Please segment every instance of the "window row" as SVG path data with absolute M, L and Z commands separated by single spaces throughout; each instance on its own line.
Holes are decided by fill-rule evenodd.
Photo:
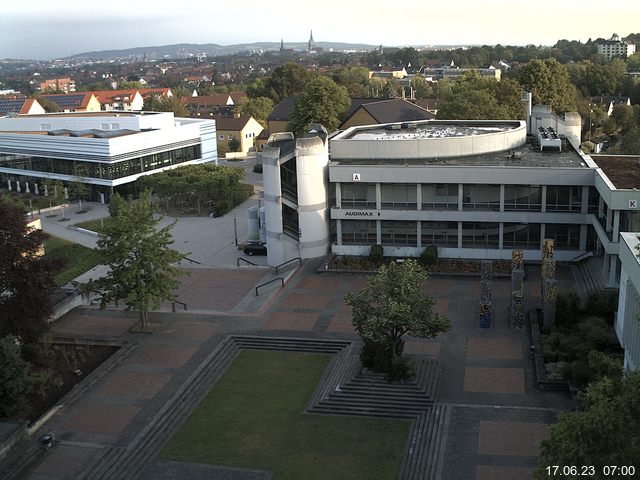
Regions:
M 498 249 L 500 244 L 500 224 L 489 222 L 461 222 L 461 231 L 458 222 L 443 222 L 421 221 L 420 237 L 422 246 L 435 245 L 442 247 L 457 248 L 460 231 L 462 248 Z M 543 238 L 541 224 L 511 223 L 503 223 L 503 249 L 521 248 L 526 249 L 539 249 Z M 416 221 L 380 221 L 381 244 L 399 246 L 417 246 L 418 231 Z M 377 226 L 375 221 L 341 220 L 342 245 L 373 245 L 377 243 Z M 545 224 L 544 238 L 555 238 L 555 249 L 578 250 L 580 241 L 580 225 L 556 224 Z
M 125 177 L 201 158 L 201 145 L 194 145 L 173 150 L 131 159 L 115 162 L 92 162 L 77 160 L 60 159 L 45 157 L 22 155 L 0 154 L 0 167 L 70 175 L 85 178 L 95 178 L 111 180 Z
M 425 210 L 458 210 L 460 184 L 421 184 L 421 207 Z M 533 185 L 504 185 L 504 211 L 542 211 L 542 187 Z M 500 185 L 475 185 L 462 184 L 462 210 L 500 211 Z M 548 212 L 580 212 L 582 205 L 582 186 L 547 186 L 545 207 Z M 389 184 L 381 183 L 380 188 L 380 204 L 382 209 L 417 209 L 417 184 Z M 341 208 L 376 208 L 376 184 L 368 183 L 341 183 Z M 596 194 L 589 197 L 590 211 L 597 208 L 597 192 L 592 189 Z

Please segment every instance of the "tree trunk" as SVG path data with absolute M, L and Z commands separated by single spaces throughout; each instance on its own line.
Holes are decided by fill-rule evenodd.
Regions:
M 142 330 L 144 330 L 148 329 L 149 325 L 148 318 L 148 312 L 144 311 L 140 311 L 140 325 Z

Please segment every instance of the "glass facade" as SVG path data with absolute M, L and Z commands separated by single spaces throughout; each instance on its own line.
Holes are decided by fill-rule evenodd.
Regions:
M 505 185 L 504 204 L 504 211 L 541 211 L 542 201 L 541 203 L 542 194 L 542 190 L 540 186 L 520 185 Z
M 457 248 L 458 244 L 458 222 L 441 222 L 423 221 L 421 225 L 421 241 L 423 247 L 430 245 L 436 245 L 440 247 L 446 247 Z
M 282 212 L 283 232 L 287 235 L 297 240 L 299 239 L 299 220 L 297 211 L 287 205 L 283 204 L 282 207 Z
M 579 250 L 580 229 L 580 225 L 568 224 L 545 224 L 545 238 L 550 238 L 554 239 L 554 248 L 560 250 Z
M 459 184 L 421 184 L 422 202 L 422 209 L 427 210 L 458 210 L 458 200 Z
M 391 209 L 406 209 L 417 210 L 417 184 L 381 184 L 381 198 L 382 208 Z
M 412 221 L 381 221 L 382 245 L 410 246 L 417 247 L 417 223 Z
M 377 242 L 376 227 L 376 221 L 367 221 L 345 220 L 341 220 L 342 232 L 342 244 L 347 245 L 375 245 Z
M 343 208 L 356 207 L 371 209 L 376 209 L 376 184 L 358 183 L 341 183 L 341 205 Z
M 101 162 L 93 162 L 81 160 L 61 159 L 47 157 L 24 155 L 0 154 L 0 167 L 10 168 L 18 170 L 27 170 L 109 180 L 117 179 L 197 159 L 201 158 L 201 145 L 193 145 L 155 154 L 119 161 Z
M 547 186 L 546 205 L 546 211 L 565 212 L 581 212 L 582 196 L 582 186 Z
M 286 197 L 295 202 L 297 202 L 297 168 L 296 159 L 294 158 L 280 165 L 280 171 L 282 194 Z
M 512 249 L 516 248 L 521 249 L 539 249 L 541 245 L 541 231 L 540 224 L 512 223 L 504 223 L 503 228 L 503 249 Z
M 499 248 L 499 223 L 484 223 L 462 222 L 462 248 L 481 248 L 486 249 L 488 248 L 495 249 Z
M 463 185 L 463 210 L 472 210 L 499 211 L 500 207 L 500 185 L 477 185 Z

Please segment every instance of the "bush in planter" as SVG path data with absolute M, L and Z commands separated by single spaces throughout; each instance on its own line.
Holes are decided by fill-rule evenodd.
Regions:
M 588 314 L 604 318 L 608 323 L 612 324 L 617 307 L 618 299 L 618 294 L 614 291 L 597 291 L 589 294 L 586 300 L 585 306 L 585 310 Z
M 382 245 L 376 244 L 378 245 L 373 245 L 370 250 L 369 257 L 369 259 L 375 262 L 382 262 L 384 257 L 384 249 Z
M 420 261 L 423 266 L 430 266 L 435 265 L 438 259 L 438 249 L 436 245 L 430 245 L 425 247 L 420 257 Z
M 581 316 L 581 307 L 580 298 L 574 293 L 558 294 L 556 305 L 556 324 L 560 327 L 569 327 L 575 325 L 579 320 Z

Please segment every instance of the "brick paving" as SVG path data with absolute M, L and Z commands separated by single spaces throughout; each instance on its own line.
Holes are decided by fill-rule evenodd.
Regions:
M 242 314 L 233 313 L 239 303 L 253 296 L 253 289 L 264 277 L 266 271 L 255 269 L 194 269 L 194 275 L 184 282 L 184 298 L 190 298 L 189 312 L 170 313 L 166 310 L 150 314 L 158 329 L 151 335 L 133 334 L 128 331 L 138 320 L 136 313 L 112 309 L 78 308 L 57 322 L 53 333 L 65 335 L 116 337 L 140 346 L 112 372 L 102 378 L 79 400 L 63 409 L 50 420 L 46 428 L 54 430 L 58 437 L 70 442 L 87 442 L 127 447 L 198 366 L 228 334 L 235 333 L 314 337 L 355 338 L 351 321 L 351 309 L 344 304 L 343 296 L 366 286 L 367 275 L 361 274 L 315 273 L 321 261 L 309 261 L 288 280 L 285 289 L 277 289 L 251 304 L 254 309 Z M 558 412 L 572 408 L 572 403 L 567 394 L 536 390 L 526 332 L 511 329 L 507 316 L 510 279 L 493 279 L 494 314 L 491 329 L 478 329 L 479 277 L 433 276 L 429 280 L 427 292 L 436 298 L 435 310 L 447 315 L 452 321 L 452 330 L 431 340 L 407 338 L 405 353 L 438 358 L 441 367 L 440 388 L 436 401 L 452 407 L 445 450 L 443 480 L 458 480 L 498 478 L 519 480 L 531 477 L 538 453 L 538 441 L 546 435 Z M 72 479 L 100 448 L 83 448 L 60 444 L 33 463 L 29 472 L 35 479 L 49 471 L 48 479 Z M 533 267 L 527 267 L 525 305 L 530 308 L 539 302 L 539 276 Z M 559 267 L 560 290 L 571 290 L 570 277 Z M 46 469 L 51 464 L 68 465 L 68 469 Z M 203 311 L 193 312 L 192 307 L 198 305 Z

